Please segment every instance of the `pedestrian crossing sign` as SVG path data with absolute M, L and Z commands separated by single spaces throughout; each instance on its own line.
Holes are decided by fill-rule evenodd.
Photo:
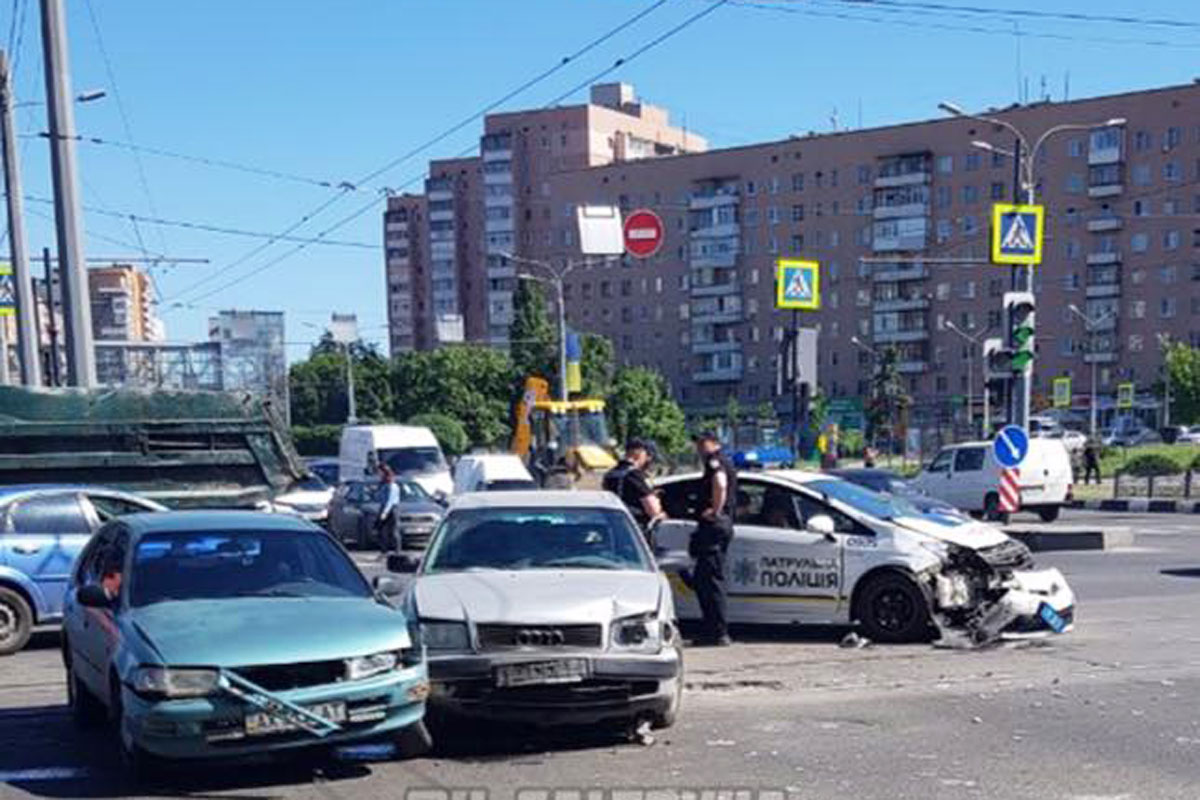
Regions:
M 1053 392 L 1053 406 L 1056 408 L 1065 408 L 1070 407 L 1072 396 L 1071 378 L 1068 376 L 1054 378 L 1052 386 Z
M 776 307 L 782 310 L 820 310 L 819 261 L 781 259 L 777 262 L 776 283 L 777 300 Z
M 1117 390 L 1117 405 L 1118 409 L 1130 409 L 1134 406 L 1135 390 L 1135 386 L 1132 382 L 1118 383 Z
M 7 316 L 15 316 L 16 307 L 15 298 L 15 287 L 13 282 L 13 278 L 11 265 L 4 263 L 0 263 L 0 317 Z
M 992 262 L 1001 265 L 1035 265 L 1041 263 L 1044 229 L 1044 206 L 1034 205 L 994 204 L 993 209 L 992 242 Z

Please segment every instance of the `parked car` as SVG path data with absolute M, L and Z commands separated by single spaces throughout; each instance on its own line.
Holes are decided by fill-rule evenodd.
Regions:
M 394 578 L 377 579 L 375 591 L 328 532 L 291 515 L 245 512 L 191 511 L 132 515 L 105 524 L 81 554 L 66 596 L 62 650 L 70 709 L 77 722 L 87 725 L 107 718 L 115 723 L 114 737 L 125 763 L 135 772 L 163 767 L 168 761 L 240 756 L 387 736 L 394 738 L 402 755 L 417 752 L 430 743 L 422 722 L 428 686 L 424 656 L 403 612 L 384 601 L 383 595 L 400 591 Z
M 336 486 L 339 481 L 339 459 L 330 457 L 312 457 L 305 459 L 305 463 L 309 470 L 323 481 L 330 486 Z
M 1080 431 L 1059 428 L 1046 434 L 1042 438 L 1059 441 L 1061 441 L 1066 448 L 1069 454 L 1081 453 L 1086 446 L 1087 442 L 1087 435 Z
M 335 490 L 314 474 L 297 482 L 289 491 L 275 496 L 271 502 L 272 510 L 281 513 L 291 513 L 319 524 L 325 524 L 329 511 L 329 505 Z
M 63 600 L 72 565 L 97 528 L 107 521 L 129 513 L 166 510 L 162 505 L 132 494 L 99 487 L 26 485 L 0 487 L 0 656 L 13 654 L 25 647 L 34 626 L 56 624 L 61 620 Z
M 962 518 L 955 524 L 925 516 L 903 497 L 885 495 L 826 474 L 790 470 L 740 473 L 737 488 L 750 502 L 739 510 L 727 559 L 728 614 L 730 622 L 753 624 L 860 624 L 869 638 L 884 642 L 924 640 L 935 630 L 944 636 L 965 635 L 976 641 L 1068 631 L 1073 623 L 1075 599 L 1058 569 L 1035 569 L 1029 549 L 988 524 Z M 702 503 L 700 474 L 672 476 L 659 481 L 669 519 L 655 528 L 660 560 L 673 574 L 690 564 L 686 547 Z M 679 574 L 670 577 L 680 620 L 701 618 L 695 594 Z
M 1003 520 L 1008 517 L 1001 510 L 999 492 L 1001 466 L 994 456 L 992 442 L 968 442 L 942 448 L 934 458 L 912 481 L 917 488 L 949 503 L 964 511 L 983 514 L 988 520 Z M 1063 505 L 1070 501 L 1072 495 L 1073 473 L 1070 457 L 1062 441 L 1035 437 L 1029 439 L 1029 450 L 1020 468 L 1018 482 L 1020 510 L 1036 512 L 1043 521 L 1050 522 L 1057 519 Z
M 460 457 L 454 468 L 454 494 L 483 491 L 505 491 L 538 489 L 538 485 L 521 459 L 514 454 L 471 454 Z
M 1187 428 L 1186 432 L 1181 434 L 1181 436 L 1177 439 L 1177 443 L 1184 444 L 1200 444 L 1200 425 L 1194 425 Z
M 426 427 L 398 425 L 361 425 L 343 427 L 340 443 L 339 458 L 340 464 L 339 481 L 375 480 L 379 464 L 387 464 L 399 477 L 419 483 L 432 497 L 447 496 L 454 490 L 449 466 L 433 433 Z
M 378 481 L 351 481 L 339 485 L 330 501 L 327 527 L 341 543 L 360 549 L 390 547 L 393 543 L 381 541 L 376 525 L 385 497 L 386 487 Z M 424 550 L 437 524 L 445 512 L 444 506 L 437 502 L 417 482 L 400 480 L 398 484 L 400 488 L 399 524 L 401 536 L 400 550 L 419 551 Z
M 1115 428 L 1103 441 L 1103 445 L 1111 447 L 1131 447 L 1149 444 L 1162 443 L 1162 437 L 1157 431 L 1144 427 L 1134 428 Z
M 431 683 L 430 714 L 452 719 L 485 718 L 542 725 L 611 723 L 630 726 L 646 719 L 658 728 L 672 725 L 679 709 L 683 682 L 681 645 L 670 588 L 630 514 L 613 494 L 594 491 L 471 493 L 455 499 L 419 567 L 404 601 L 410 615 L 419 619 L 428 654 Z M 415 568 L 413 559 L 398 555 L 389 558 L 389 567 L 399 570 Z
M 935 517 L 949 517 L 954 524 L 968 516 L 951 504 L 922 491 L 895 473 L 885 469 L 861 468 L 859 469 L 838 469 L 826 471 L 829 474 L 876 491 L 893 495 L 905 499 L 918 509 L 921 513 Z

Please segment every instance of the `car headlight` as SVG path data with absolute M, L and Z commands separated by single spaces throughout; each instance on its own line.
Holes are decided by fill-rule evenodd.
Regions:
M 200 697 L 212 694 L 218 688 L 219 672 L 211 669 L 175 669 L 166 667 L 144 666 L 136 669 L 133 673 L 131 682 L 133 690 L 140 695 L 170 698 Z
M 470 642 L 466 623 L 453 622 L 422 621 L 421 626 L 422 641 L 427 649 L 431 651 L 462 651 L 470 649 Z
M 921 547 L 930 552 L 944 562 L 949 558 L 950 552 L 950 548 L 947 543 L 939 540 L 931 539 L 925 540 L 919 542 Z
M 396 652 L 381 652 L 370 655 L 346 659 L 345 664 L 347 680 L 360 680 L 394 670 L 400 663 L 400 658 Z
M 669 627 L 661 622 L 655 612 L 614 620 L 611 629 L 611 644 L 614 649 L 629 651 L 654 653 L 659 651 L 670 632 Z

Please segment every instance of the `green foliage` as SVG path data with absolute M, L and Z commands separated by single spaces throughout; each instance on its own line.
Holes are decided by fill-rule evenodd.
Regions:
M 586 397 L 606 397 L 612 388 L 615 371 L 615 352 L 611 340 L 599 334 L 585 333 L 580 335 L 582 354 L 581 362 L 582 394 Z
M 839 438 L 838 447 L 840 456 L 845 457 L 854 458 L 861 457 L 865 448 L 865 438 L 862 431 L 851 429 L 839 429 Z
M 313 348 L 308 359 L 292 365 L 289 372 L 292 424 L 303 426 L 345 423 L 349 410 L 346 373 L 345 351 L 326 334 Z M 388 362 L 373 345 L 366 345 L 360 341 L 350 346 L 356 389 L 357 415 L 362 422 L 382 422 L 391 419 L 392 397 Z
M 1170 377 L 1171 387 L 1171 418 L 1175 423 L 1190 424 L 1200 423 L 1200 348 L 1192 347 L 1180 342 L 1176 342 L 1167 346 L 1165 357 L 1166 368 Z
M 502 446 L 507 443 L 510 430 L 508 420 L 515 379 L 513 364 L 504 352 L 481 346 L 454 346 L 431 351 L 406 353 L 395 359 L 393 371 L 394 411 L 396 417 L 403 419 L 434 411 L 457 420 L 463 426 L 472 447 Z
M 904 414 L 912 402 L 912 398 L 907 394 L 903 380 L 898 370 L 899 353 L 893 345 L 878 350 L 875 369 L 871 383 L 871 396 L 867 404 L 866 413 L 869 438 L 876 443 L 882 439 L 892 444 L 897 438 L 897 432 Z
M 1148 453 L 1129 460 L 1122 469 L 1122 474 L 1138 477 L 1157 477 L 1175 475 L 1183 471 L 1181 465 L 1175 460 L 1159 453 Z
M 759 423 L 765 425 L 773 425 L 778 424 L 778 416 L 774 407 L 769 401 L 763 401 L 757 406 L 755 414 Z
M 646 367 L 622 367 L 616 372 L 608 407 L 613 433 L 622 442 L 633 437 L 653 439 L 663 454 L 672 455 L 684 452 L 689 448 L 685 417 L 679 406 L 670 396 L 666 382 L 660 374 Z
M 512 362 L 521 381 L 528 376 L 541 376 L 555 385 L 558 375 L 558 359 L 557 332 L 548 315 L 546 298 L 541 284 L 531 280 L 519 280 L 512 300 L 514 316 L 510 331 Z
M 1187 469 L 1194 472 L 1200 472 L 1200 453 L 1197 453 L 1195 457 L 1189 463 Z
M 339 450 L 342 425 L 322 424 L 309 426 L 298 425 L 292 427 L 291 431 L 294 444 L 300 454 L 306 456 L 336 456 Z
M 430 412 L 415 415 L 407 420 L 407 424 L 429 428 L 437 440 L 445 454 L 452 456 L 457 456 L 466 452 L 470 446 L 470 441 L 464 426 L 455 418 L 442 413 Z

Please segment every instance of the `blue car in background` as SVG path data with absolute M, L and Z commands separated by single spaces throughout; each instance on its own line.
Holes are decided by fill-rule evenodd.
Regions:
M 106 521 L 131 513 L 165 510 L 163 506 L 149 500 L 111 489 L 83 486 L 18 485 L 0 487 L 0 656 L 13 654 L 25 646 L 35 625 L 56 624 L 61 618 L 63 596 L 73 563 L 96 529 Z
M 228 511 L 189 511 L 133 515 L 105 524 L 85 549 L 72 575 L 65 602 L 62 645 L 71 713 L 82 726 L 110 719 L 124 763 L 135 773 L 158 773 L 167 762 L 250 755 L 382 738 L 391 739 L 399 756 L 418 754 L 431 744 L 423 720 L 429 687 L 423 644 L 403 612 L 387 603 L 403 586 L 385 575 L 372 587 L 333 536 L 310 522 L 291 515 Z

